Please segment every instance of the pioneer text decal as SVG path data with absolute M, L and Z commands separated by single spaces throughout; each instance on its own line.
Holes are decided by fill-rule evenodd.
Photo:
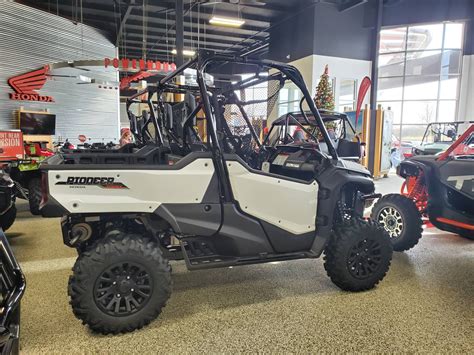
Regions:
M 78 177 L 74 176 L 69 176 L 66 181 L 60 181 L 55 184 L 58 185 L 68 185 L 72 187 L 78 187 L 80 186 L 84 187 L 89 186 L 98 186 L 102 188 L 111 189 L 127 189 L 129 188 L 120 182 L 115 182 L 115 177 L 86 177 L 82 176 Z

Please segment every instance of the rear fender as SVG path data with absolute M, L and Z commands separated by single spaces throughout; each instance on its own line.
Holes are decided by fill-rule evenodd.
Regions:
M 397 168 L 397 175 L 405 179 L 405 184 L 401 187 L 403 192 L 403 186 L 408 183 L 408 179 L 412 177 L 418 178 L 420 176 L 420 172 L 422 172 L 424 177 L 424 182 L 428 190 L 429 194 L 431 193 L 430 189 L 433 185 L 431 181 L 432 177 L 432 168 L 426 165 L 419 162 L 414 162 L 409 160 L 401 163 Z

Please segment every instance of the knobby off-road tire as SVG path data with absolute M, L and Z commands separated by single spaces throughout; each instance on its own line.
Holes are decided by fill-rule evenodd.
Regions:
M 80 254 L 73 268 L 73 274 L 69 280 L 68 294 L 74 314 L 94 331 L 102 334 L 131 332 L 148 324 L 158 316 L 171 294 L 171 276 L 169 263 L 163 256 L 158 244 L 139 235 L 118 233 L 101 239 L 90 249 Z
M 28 184 L 28 195 L 30 212 L 34 215 L 39 215 L 40 213 L 40 205 L 42 198 L 41 186 L 41 182 L 40 178 L 32 178 Z
M 357 292 L 371 289 L 377 285 L 385 276 L 390 266 L 392 255 L 392 248 L 388 234 L 378 224 L 373 221 L 356 220 L 354 219 L 338 226 L 335 230 L 324 252 L 324 268 L 334 284 L 343 290 Z
M 372 209 L 371 215 L 371 219 L 380 224 L 388 233 L 392 244 L 395 251 L 405 251 L 414 247 L 418 242 L 422 235 L 422 227 L 423 223 L 421 214 L 413 201 L 407 197 L 397 194 L 388 194 L 379 199 Z
M 2 215 L 0 215 L 0 226 L 3 230 L 4 231 L 8 230 L 13 224 L 16 218 L 17 212 L 16 206 L 12 205 L 8 211 L 7 211 Z

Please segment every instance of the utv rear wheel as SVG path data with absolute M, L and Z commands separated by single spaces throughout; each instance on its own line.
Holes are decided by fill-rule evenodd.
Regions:
M 388 194 L 379 199 L 372 209 L 371 215 L 371 219 L 380 224 L 388 233 L 392 244 L 395 251 L 405 251 L 414 247 L 418 242 L 422 235 L 422 227 L 423 223 L 421 214 L 413 201 L 407 197 L 397 194 Z
M 2 215 L 0 215 L 0 226 L 4 232 L 5 231 L 8 230 L 13 224 L 16 218 L 17 212 L 16 206 L 12 205 L 8 211 L 7 211 Z
M 333 283 L 343 290 L 356 292 L 370 289 L 376 286 L 385 276 L 390 266 L 392 255 L 392 248 L 388 234 L 379 225 L 372 221 L 355 220 L 351 220 L 337 227 L 330 241 L 325 250 L 324 265 L 326 271 Z
M 167 260 L 163 258 L 159 245 L 152 241 L 139 235 L 118 233 L 97 242 L 95 246 L 79 256 L 73 268 L 73 276 L 70 277 L 68 291 L 70 301 L 74 314 L 94 331 L 104 334 L 129 332 L 139 329 L 148 324 L 158 316 L 165 305 L 171 293 L 171 280 L 170 267 Z
M 41 187 L 41 183 L 40 178 L 34 178 L 32 179 L 31 179 L 28 185 L 28 195 L 30 212 L 34 215 L 39 215 L 40 213 L 40 205 L 42 198 Z

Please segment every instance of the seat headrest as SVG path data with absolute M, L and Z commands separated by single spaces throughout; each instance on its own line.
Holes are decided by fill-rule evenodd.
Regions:
M 164 124 L 168 129 L 172 129 L 173 127 L 173 110 L 172 106 L 168 103 L 165 103 L 164 106 Z

